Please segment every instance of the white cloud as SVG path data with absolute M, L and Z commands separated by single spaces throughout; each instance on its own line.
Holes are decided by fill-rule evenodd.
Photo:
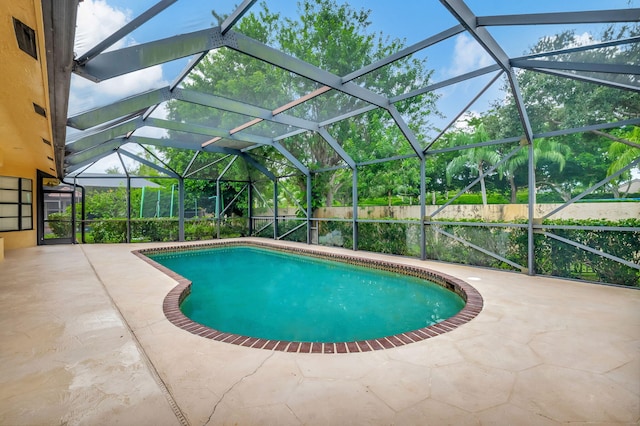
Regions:
M 448 70 L 450 75 L 455 76 L 493 64 L 494 62 L 490 55 L 471 37 L 465 34 L 461 34 L 456 38 L 453 55 L 452 63 Z
M 76 33 L 74 47 L 75 54 L 83 54 L 98 43 L 106 38 L 128 22 L 131 18 L 131 11 L 114 9 L 104 0 L 85 0 L 79 3 L 78 9 Z M 127 41 L 124 40 L 120 40 L 112 48 L 122 47 Z
M 574 39 L 574 43 L 569 47 L 575 47 L 584 46 L 592 44 L 595 40 L 593 38 L 592 34 L 588 33 L 589 32 L 584 32 L 584 33 L 576 35 L 575 35 Z
M 69 103 L 69 112 L 70 116 L 98 107 L 107 105 L 121 99 L 152 89 L 168 85 L 163 76 L 163 69 L 161 65 L 154 66 L 97 83 L 95 83 L 76 75 L 72 76 Z M 83 54 L 131 20 L 132 11 L 117 9 L 111 6 L 104 0 L 85 0 L 79 4 L 75 44 L 74 49 L 77 54 Z M 117 49 L 137 44 L 132 37 L 124 37 L 107 50 Z
M 477 111 L 473 110 L 468 110 L 452 125 L 450 129 L 453 130 L 471 131 L 474 129 L 469 125 L 469 121 L 473 119 L 480 118 L 481 114 Z
M 107 105 L 121 99 L 149 90 L 165 86 L 169 84 L 163 77 L 163 70 L 161 65 L 157 65 L 152 67 L 144 69 L 97 83 L 95 83 L 84 78 L 74 75 L 71 81 L 71 86 L 69 102 L 69 115 L 73 115 L 98 107 Z

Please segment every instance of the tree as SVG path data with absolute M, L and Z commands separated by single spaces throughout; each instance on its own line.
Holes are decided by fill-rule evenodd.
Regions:
M 370 30 L 369 10 L 355 10 L 347 4 L 340 5 L 334 0 L 303 0 L 298 3 L 299 19 L 293 20 L 270 11 L 265 3 L 261 3 L 258 11 L 247 14 L 237 25 L 234 30 L 332 73 L 342 76 L 402 49 L 405 41 L 387 38 Z M 205 57 L 182 85 L 186 88 L 231 98 L 268 109 L 274 109 L 315 91 L 320 85 L 311 81 L 229 49 L 218 49 Z M 339 167 L 345 162 L 322 138 L 311 131 L 281 141 L 286 149 L 312 169 L 334 169 L 315 176 L 319 193 L 326 194 L 326 204 L 330 205 L 338 191 L 347 187 L 351 174 Z M 355 158 L 366 152 L 371 152 L 371 145 L 408 145 L 408 141 L 389 138 L 389 129 L 397 126 L 384 110 L 377 110 L 371 114 L 344 120 L 327 127 L 330 134 Z M 355 82 L 375 92 L 393 96 L 427 85 L 431 74 L 423 60 L 405 58 L 360 78 Z M 364 101 L 335 90 L 331 90 L 289 110 L 285 113 L 315 122 L 320 122 L 368 105 Z M 230 129 L 250 120 L 234 114 L 172 100 L 169 104 L 169 114 L 172 119 L 226 129 Z M 435 95 L 426 94 L 395 105 L 418 134 L 429 126 L 428 117 L 434 110 Z M 256 133 L 269 137 L 279 136 L 291 130 L 277 124 L 265 122 L 247 129 L 247 133 Z M 366 138 L 358 131 L 372 122 L 377 121 L 383 125 L 368 130 Z M 305 189 L 306 183 L 300 178 L 299 187 Z M 281 170 L 274 164 L 276 175 Z M 268 155 L 277 154 L 272 148 Z M 254 155 L 258 150 L 252 150 L 249 155 Z M 223 18 L 214 13 L 215 19 Z M 394 153 L 395 149 L 383 150 Z M 171 132 L 173 138 L 178 132 Z
M 640 116 L 640 97 L 636 92 L 623 90 L 527 70 L 516 74 L 534 134 L 573 128 L 599 123 L 613 122 Z M 611 160 L 609 147 L 614 141 L 637 149 L 638 143 L 624 137 L 616 130 L 591 130 L 587 132 L 560 136 L 537 143 L 535 148 L 536 162 L 541 160 L 542 169 L 536 171 L 540 183 L 556 190 L 567 200 L 573 192 L 583 190 L 605 178 Z M 497 139 L 522 134 L 515 106 L 515 100 L 505 84 L 505 98 L 495 103 L 492 110 L 483 115 L 482 119 L 493 139 Z M 549 59 L 561 61 L 607 63 L 638 63 L 640 59 L 640 47 L 631 43 L 611 47 L 587 50 L 555 55 Z M 543 53 L 578 46 L 584 43 L 574 31 L 564 31 L 556 35 L 540 39 L 529 53 Z M 501 171 L 510 182 L 512 199 L 517 182 L 526 182 L 526 170 L 520 166 L 526 163 L 524 152 L 511 159 Z M 589 42 L 616 40 L 640 35 L 640 27 L 636 26 L 608 27 L 596 39 L 592 36 Z M 587 76 L 616 82 L 631 86 L 636 85 L 635 76 L 613 74 L 605 75 L 591 74 Z
M 472 170 L 480 177 L 480 181 L 482 200 L 483 205 L 487 206 L 487 195 L 484 174 L 490 166 L 495 165 L 500 159 L 499 153 L 490 147 L 476 147 L 463 150 L 461 154 L 452 159 L 448 164 L 446 168 L 447 181 L 450 182 L 453 176 L 465 170 Z M 462 146 L 480 143 L 489 140 L 489 136 L 485 129 L 483 124 L 478 120 L 470 120 L 471 129 L 456 131 L 449 136 L 450 140 L 450 146 Z
M 629 144 L 618 141 L 613 141 L 610 146 L 608 153 L 611 163 L 606 173 L 610 176 L 634 161 L 640 158 L 640 148 L 634 146 Z M 634 126 L 630 129 L 621 129 L 614 134 L 621 136 L 620 139 L 637 143 L 640 142 L 640 127 Z M 613 180 L 612 190 L 615 198 L 621 198 L 619 186 L 624 180 L 628 180 L 630 185 L 632 175 L 630 171 L 621 174 L 617 179 Z M 627 190 L 624 195 L 629 191 Z
M 551 188 L 560 194 L 564 201 L 568 201 L 571 197 L 571 193 L 566 191 L 552 179 L 553 173 L 550 172 L 550 164 L 555 164 L 561 172 L 566 164 L 566 158 L 570 155 L 571 149 L 566 145 L 558 142 L 552 139 L 538 140 L 534 141 L 534 167 L 537 167 L 539 162 L 547 163 L 537 177 L 543 176 L 542 183 Z M 518 187 L 516 183 L 516 176 L 521 169 L 525 169 L 529 161 L 529 153 L 527 149 L 522 149 L 503 164 L 499 169 L 501 176 L 507 179 L 509 183 L 510 193 L 510 203 L 517 203 L 516 199 Z

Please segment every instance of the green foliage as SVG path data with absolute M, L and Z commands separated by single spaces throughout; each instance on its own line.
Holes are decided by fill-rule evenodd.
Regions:
M 87 191 L 86 198 L 86 209 L 89 217 L 100 218 L 127 218 L 127 189 L 123 186 L 115 188 L 92 188 Z M 140 191 L 132 188 L 131 192 L 132 196 L 136 193 L 139 201 Z
M 269 10 L 266 1 L 243 17 L 234 30 L 337 75 L 344 75 L 404 48 L 405 41 L 387 37 L 371 30 L 368 9 L 358 10 L 347 4 L 340 4 L 333 0 L 303 0 L 298 2 L 299 19 L 289 19 Z M 317 90 L 319 84 L 230 49 L 218 49 L 205 56 L 183 84 L 185 88 L 233 99 L 268 109 L 274 109 Z M 348 154 L 357 160 L 385 157 L 412 152 L 410 145 L 388 113 L 381 109 L 366 113 L 327 127 L 327 131 L 340 143 Z M 372 91 L 391 96 L 399 95 L 428 85 L 432 72 L 426 68 L 426 59 L 404 58 L 354 81 Z M 344 160 L 316 132 L 307 132 L 281 141 L 285 148 L 312 170 L 344 165 Z M 289 110 L 287 114 L 317 122 L 367 106 L 365 102 L 335 90 L 331 90 Z M 168 105 L 170 119 L 229 130 L 240 124 L 238 115 L 185 102 L 171 101 Z M 351 172 L 342 168 L 314 175 L 314 206 L 332 206 L 334 202 L 349 203 Z M 376 195 L 388 195 L 401 187 L 415 188 L 417 171 L 407 180 L 408 174 L 398 173 L 394 164 L 381 164 L 370 174 L 362 177 L 363 191 L 368 187 L 369 178 L 375 175 L 381 178 L 371 186 Z M 429 93 L 395 104 L 418 136 L 429 127 L 428 117 L 435 112 L 435 94 Z M 189 171 L 198 170 L 197 177 L 211 179 L 199 183 L 202 191 L 216 179 L 220 170 L 230 163 L 223 155 L 203 151 L 194 160 Z M 297 172 L 288 160 L 272 147 L 262 146 L 247 153 L 279 177 Z M 194 156 L 189 151 L 162 147 L 163 155 L 174 170 L 182 174 Z M 237 162 L 223 177 L 229 180 L 255 180 L 261 176 L 243 161 Z M 266 137 L 273 137 L 289 130 L 267 122 L 254 126 L 251 130 Z M 194 143 L 197 137 L 170 130 L 171 139 Z M 297 181 L 302 204 L 306 204 L 306 182 L 301 177 Z M 217 20 L 225 18 L 213 12 Z
M 167 241 L 178 241 L 178 220 L 174 219 L 166 219 L 150 218 L 148 219 L 136 219 L 131 221 L 131 235 L 132 241 L 146 242 Z
M 126 220 L 121 220 L 111 219 L 109 220 L 97 220 L 89 222 L 89 227 L 94 243 L 122 243 L 126 242 L 127 223 Z
M 524 70 L 517 74 L 518 83 L 534 133 L 542 133 L 634 118 L 640 114 L 640 97 L 638 93 L 531 71 Z M 569 200 L 572 193 L 578 193 L 600 181 L 610 174 L 629 164 L 638 154 L 634 153 L 633 134 L 628 127 L 604 131 L 592 130 L 587 132 L 534 140 L 534 156 L 536 163 L 536 185 L 540 188 L 551 189 L 559 194 L 564 201 Z M 504 138 L 523 135 L 521 120 L 517 112 L 515 99 L 511 93 L 509 84 L 505 81 L 503 88 L 506 98 L 494 101 L 493 109 L 483 114 L 481 119 L 492 139 L 497 140 Z M 638 63 L 640 59 L 640 48 L 636 45 L 629 45 L 624 48 L 612 47 L 579 51 L 556 55 L 554 60 L 563 61 L 605 63 Z M 500 168 L 501 176 L 509 182 L 511 193 L 511 202 L 515 202 L 515 194 L 518 188 L 528 185 L 527 175 L 528 151 L 525 147 Z M 531 49 L 532 54 L 559 50 L 585 44 L 574 30 L 567 30 L 558 34 L 540 39 Z M 610 41 L 636 36 L 640 33 L 639 25 L 626 26 L 609 27 L 588 41 Z M 611 74 L 605 79 L 626 85 L 633 85 L 633 76 L 621 74 Z M 609 147 L 614 140 L 625 145 L 616 149 Z
M 248 219 L 240 217 L 232 217 L 221 220 L 220 233 L 220 238 L 229 238 L 244 237 L 248 236 Z
M 188 241 L 195 241 L 202 240 L 211 239 L 215 238 L 216 234 L 216 226 L 215 219 L 208 219 L 196 220 L 192 219 L 192 220 L 185 221 L 185 239 Z
M 632 286 L 640 286 L 640 271 L 622 264 L 541 234 L 534 234 L 535 271 L 539 274 L 571 278 L 587 279 L 616 284 Z M 624 231 L 608 231 L 569 229 L 549 229 L 548 232 L 615 256 L 636 264 L 640 264 L 640 232 Z M 527 253 L 527 230 L 522 228 L 511 231 L 508 259 L 526 265 Z M 593 220 L 546 220 L 543 225 L 602 226 L 640 227 L 640 219 L 626 219 L 619 221 Z
M 342 242 L 338 246 L 345 248 L 353 248 L 353 224 L 349 221 L 322 221 L 318 223 L 318 236 L 320 241 L 320 237 L 331 235 L 334 236 L 340 236 L 340 238 L 329 238 L 329 245 L 337 245 L 336 242 Z M 322 246 L 323 244 L 318 241 Z
M 391 223 L 370 222 L 358 224 L 358 249 L 363 250 L 382 253 L 386 253 L 409 256 L 420 256 L 420 226 L 417 222 L 415 225 L 404 223 Z
M 426 227 L 426 252 L 428 258 L 444 261 L 479 266 L 513 270 L 515 268 L 468 245 L 442 234 L 439 229 L 489 251 L 504 256 L 509 246 L 509 234 L 502 227 L 451 225 L 434 225 Z M 466 222 L 476 222 L 471 220 Z
M 55 237 L 60 238 L 69 238 L 72 234 L 72 228 L 71 217 L 70 213 L 58 212 L 60 213 L 52 213 L 48 215 L 47 222 L 49 226 Z

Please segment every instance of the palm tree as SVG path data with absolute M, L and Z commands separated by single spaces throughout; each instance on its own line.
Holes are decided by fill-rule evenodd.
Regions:
M 452 160 L 446 167 L 446 173 L 447 181 L 450 182 L 452 177 L 461 171 L 466 169 L 470 169 L 480 177 L 481 192 L 483 205 L 487 205 L 487 199 L 485 181 L 483 174 L 487 168 L 497 163 L 500 159 L 500 155 L 494 150 L 489 147 L 477 147 L 464 150 L 461 154 Z M 482 123 L 476 125 L 472 133 L 464 131 L 457 132 L 452 135 L 451 142 L 451 146 L 462 146 L 480 143 L 490 139 Z
M 611 143 L 608 153 L 609 157 L 612 161 L 607 171 L 607 175 L 610 176 L 637 159 L 640 158 L 640 148 L 622 142 L 616 141 Z M 625 135 L 627 140 L 636 142 L 640 142 L 640 127 L 634 127 L 632 131 L 629 134 Z M 619 183 L 624 180 L 629 180 L 629 185 L 631 182 L 631 172 L 628 171 L 620 175 L 621 176 L 615 180 Z M 612 186 L 615 199 L 616 198 L 620 198 L 620 195 L 617 184 Z
M 561 172 L 566 164 L 566 157 L 570 154 L 571 150 L 566 144 L 560 143 L 551 139 L 542 139 L 534 142 L 534 168 L 540 160 L 557 164 Z M 518 188 L 515 181 L 516 171 L 528 164 L 529 156 L 527 149 L 522 149 L 502 165 L 499 169 L 501 176 L 506 177 L 509 182 L 510 188 L 510 203 L 516 203 L 516 197 Z M 563 191 L 551 182 L 544 182 L 555 190 L 559 192 L 566 202 L 571 196 L 566 194 Z

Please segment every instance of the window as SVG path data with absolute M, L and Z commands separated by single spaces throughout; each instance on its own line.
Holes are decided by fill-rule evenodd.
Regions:
M 11 231 L 29 230 L 33 229 L 32 194 L 32 180 L 28 179 L 13 177 L 0 176 L 0 232 Z

